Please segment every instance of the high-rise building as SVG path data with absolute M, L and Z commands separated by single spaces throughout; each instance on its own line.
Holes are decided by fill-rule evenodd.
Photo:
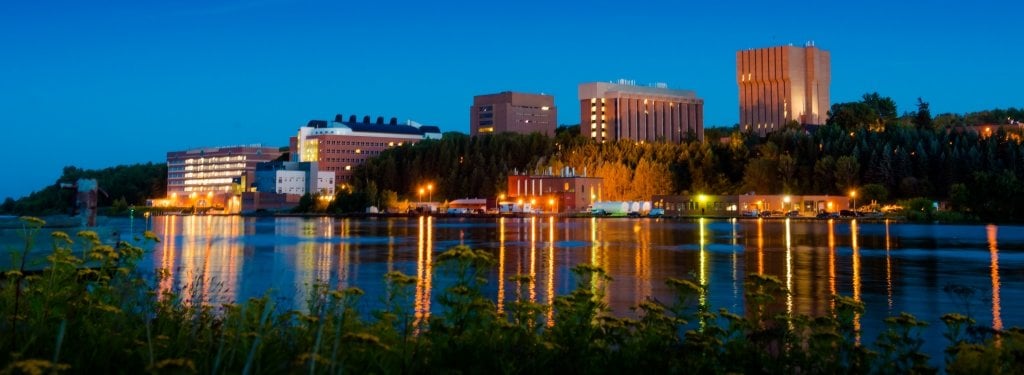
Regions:
M 697 97 L 694 91 L 669 89 L 666 84 L 660 83 L 650 86 L 637 86 L 634 81 L 620 80 L 616 83 L 606 83 L 600 82 L 579 84 L 579 89 L 581 134 L 601 142 L 619 140 L 679 142 L 692 139 L 703 139 L 703 100 Z
M 388 148 L 418 142 L 425 139 L 439 139 L 441 135 L 439 128 L 435 126 L 420 125 L 411 121 L 407 124 L 398 124 L 397 118 L 392 118 L 386 124 L 382 116 L 371 122 L 370 116 L 364 116 L 360 122 L 354 114 L 346 120 L 340 114 L 335 116 L 334 121 L 318 120 L 310 120 L 307 125 L 299 128 L 297 136 L 290 138 L 290 146 L 291 160 L 298 162 L 318 162 L 319 170 L 334 172 L 339 184 L 347 183 L 351 178 L 354 167 L 379 154 Z
M 229 212 L 238 212 L 238 202 L 237 197 L 254 179 L 254 174 L 258 163 L 270 161 L 279 157 L 281 153 L 277 147 L 265 147 L 256 145 L 199 148 L 182 151 L 167 152 L 168 175 L 167 182 L 168 206 L 182 206 L 223 208 Z
M 830 53 L 814 46 L 812 42 L 808 42 L 805 47 L 783 46 L 737 51 L 737 81 L 739 86 L 740 110 L 739 124 L 741 129 L 763 135 L 782 128 L 792 120 L 804 125 L 820 125 L 826 122 L 830 105 Z
M 525 134 L 536 132 L 553 137 L 557 126 L 557 110 L 554 104 L 554 99 L 551 95 L 510 92 L 506 91 L 501 93 L 475 96 L 470 111 L 470 132 L 473 136 L 489 133 L 511 132 Z

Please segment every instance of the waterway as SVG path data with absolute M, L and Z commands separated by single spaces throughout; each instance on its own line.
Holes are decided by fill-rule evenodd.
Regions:
M 632 316 L 631 308 L 649 296 L 667 302 L 674 297 L 664 282 L 669 278 L 690 278 L 710 286 L 702 299 L 713 307 L 743 313 L 743 279 L 748 273 L 774 275 L 792 291 L 777 307 L 793 313 L 820 315 L 828 311 L 833 293 L 848 296 L 866 303 L 866 312 L 858 318 L 866 343 L 873 342 L 883 328 L 882 319 L 906 311 L 932 324 L 925 332 L 926 350 L 939 358 L 945 345 L 940 317 L 949 311 L 969 314 L 982 325 L 997 329 L 1024 325 L 1024 227 L 987 225 L 923 225 L 885 222 L 859 223 L 855 221 L 696 219 L 688 221 L 616 218 L 587 219 L 545 217 L 484 219 L 423 217 L 366 219 L 326 218 L 247 218 L 232 216 L 166 216 L 115 224 L 123 232 L 149 227 L 162 239 L 142 261 L 143 270 L 166 269 L 167 275 L 158 288 L 183 292 L 188 298 L 214 303 L 235 301 L 269 294 L 283 306 L 302 309 L 311 284 L 324 281 L 334 288 L 357 286 L 365 290 L 364 309 L 377 307 L 384 288 L 383 274 L 395 270 L 417 277 L 414 306 L 420 316 L 437 311 L 436 296 L 448 281 L 433 269 L 437 254 L 460 243 L 491 252 L 498 261 L 490 273 L 487 291 L 501 309 L 519 289 L 508 278 L 522 273 L 536 280 L 524 290 L 525 298 L 548 304 L 577 285 L 570 268 L 581 263 L 598 264 L 614 279 L 608 284 L 604 299 L 616 315 Z M 965 286 L 974 292 L 965 299 L 946 292 L 949 286 Z

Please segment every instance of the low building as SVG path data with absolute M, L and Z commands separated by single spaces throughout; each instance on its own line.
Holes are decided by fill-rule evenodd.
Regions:
M 593 203 L 601 199 L 601 178 L 576 175 L 574 168 L 565 167 L 559 176 L 550 173 L 545 175 L 530 175 L 514 173 L 508 176 L 507 191 L 503 200 L 500 204 L 515 204 L 521 206 L 529 205 L 533 211 L 556 212 L 577 212 L 586 209 Z
M 298 205 L 302 195 L 288 194 L 280 194 L 268 192 L 244 192 L 241 196 L 241 212 L 250 213 L 260 211 L 283 211 L 292 209 Z
M 275 161 L 257 164 L 255 187 L 257 191 L 270 193 L 303 195 L 309 193 L 325 196 L 333 196 L 335 192 L 335 173 L 331 171 L 320 171 L 317 162 L 297 162 Z
M 222 208 L 227 212 L 238 212 L 239 195 L 253 181 L 257 164 L 277 159 L 282 154 L 277 147 L 266 147 L 256 144 L 252 145 L 200 148 L 168 152 L 167 157 L 168 172 L 167 181 L 167 205 L 177 207 Z
M 300 162 L 318 162 L 320 170 L 334 172 L 336 180 L 339 184 L 348 183 L 351 179 L 355 167 L 364 163 L 367 159 L 378 155 L 386 149 L 407 144 L 413 144 L 426 139 L 440 139 L 441 133 L 439 127 L 423 125 L 410 121 L 405 124 L 398 124 L 397 118 L 391 118 L 386 124 L 383 117 L 378 117 L 372 122 L 370 116 L 364 116 L 360 122 L 354 114 L 347 119 L 338 113 L 333 121 L 319 120 L 310 120 L 307 125 L 299 128 L 297 136 L 290 138 L 291 161 Z
M 844 196 L 816 195 L 712 195 L 698 194 L 696 195 L 657 195 L 652 198 L 654 208 L 661 208 L 665 210 L 665 216 L 679 217 L 686 216 L 705 216 L 728 217 L 775 215 L 780 216 L 795 211 L 794 216 L 812 217 L 823 212 L 835 212 L 852 208 L 851 198 Z

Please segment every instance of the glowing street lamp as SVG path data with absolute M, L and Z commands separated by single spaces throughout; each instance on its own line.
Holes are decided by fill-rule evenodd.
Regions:
M 432 202 L 432 194 L 433 184 L 429 184 L 427 185 L 428 195 L 428 202 Z
M 423 188 L 419 188 L 418 193 L 418 197 L 421 202 L 422 202 L 422 197 L 425 193 L 425 189 Z
M 851 190 L 849 194 L 853 201 L 853 211 L 855 212 L 857 211 L 856 200 L 856 190 Z
M 555 204 L 556 202 L 554 198 L 550 198 L 548 202 L 552 212 L 556 212 L 555 208 Z

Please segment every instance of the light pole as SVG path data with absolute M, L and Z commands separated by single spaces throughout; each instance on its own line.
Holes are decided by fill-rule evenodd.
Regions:
M 432 184 L 428 184 L 427 188 L 428 192 L 428 202 L 432 202 L 432 192 L 433 186 Z
M 854 214 L 855 216 L 857 211 L 856 200 L 856 192 L 855 190 L 851 190 L 850 193 L 850 197 L 852 198 L 853 202 L 853 208 Z
M 418 198 L 421 209 L 424 206 L 422 202 L 422 196 L 424 195 L 425 191 L 425 189 L 423 188 L 419 188 L 418 193 Z

